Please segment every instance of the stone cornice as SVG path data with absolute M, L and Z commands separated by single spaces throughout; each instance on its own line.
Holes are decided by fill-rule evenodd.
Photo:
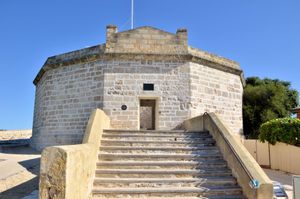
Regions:
M 240 69 L 239 63 L 236 62 L 226 58 L 222 57 L 219 56 L 202 50 L 195 48 L 193 48 L 189 46 L 188 49 L 188 53 L 196 57 L 220 64 L 221 65 L 228 66 L 230 68 Z
M 83 49 L 51 57 L 49 57 L 33 81 L 34 85 L 36 85 L 42 77 L 46 71 L 60 67 L 65 66 L 81 63 L 85 63 L 94 61 L 99 60 L 116 60 L 114 59 L 123 60 L 140 60 L 144 59 L 153 60 L 166 60 L 170 61 L 173 60 L 175 61 L 190 62 L 188 61 L 197 63 L 213 68 L 226 72 L 234 74 L 239 75 L 243 84 L 245 83 L 243 75 L 243 71 L 240 69 L 239 64 L 235 62 L 228 59 L 224 58 L 196 49 L 189 47 L 187 54 L 150 54 L 128 53 L 111 53 L 105 52 L 105 44 Z

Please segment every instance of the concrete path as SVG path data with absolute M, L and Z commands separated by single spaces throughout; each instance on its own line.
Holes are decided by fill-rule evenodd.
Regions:
M 293 193 L 292 176 L 294 174 L 290 174 L 285 172 L 274 170 L 268 169 L 264 169 L 265 172 L 269 177 L 272 181 L 276 181 L 282 184 L 285 189 L 285 190 L 288 195 L 289 199 L 293 199 Z
M 28 196 L 33 191 L 38 189 L 38 182 L 40 158 L 40 153 L 27 146 L 27 147 L 0 147 L 0 199 L 8 198 L 13 199 L 15 198 L 18 199 Z
M 33 191 L 30 195 L 29 195 L 21 199 L 38 199 L 38 190 Z

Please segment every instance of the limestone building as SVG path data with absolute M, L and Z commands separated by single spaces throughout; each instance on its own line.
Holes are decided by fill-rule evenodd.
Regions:
M 108 25 L 106 32 L 106 43 L 55 56 L 49 57 L 35 78 L 34 83 L 36 87 L 33 129 L 31 145 L 40 150 L 47 146 L 80 143 L 90 114 L 96 108 L 102 108 L 110 118 L 112 128 L 119 129 L 155 129 L 160 130 L 176 128 L 183 120 L 208 112 L 216 112 L 228 127 L 236 134 L 242 134 L 242 109 L 243 75 L 238 63 L 189 46 L 187 33 L 187 29 L 178 29 L 175 35 L 155 28 L 146 26 L 123 32 L 118 32 L 116 26 Z

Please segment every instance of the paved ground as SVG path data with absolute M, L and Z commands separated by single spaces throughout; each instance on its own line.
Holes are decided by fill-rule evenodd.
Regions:
M 285 190 L 288 195 L 289 199 L 293 199 L 293 191 L 292 178 L 292 174 L 287 173 L 285 172 L 273 170 L 268 169 L 264 169 L 264 170 L 271 180 L 276 181 L 281 183 L 285 189 Z
M 21 199 L 38 199 L 38 190 L 33 191 L 30 195 L 29 195 Z
M 33 191 L 38 189 L 38 179 L 40 159 L 40 153 L 34 150 L 29 147 L 23 147 L 0 147 L 0 199 L 19 199 L 30 195 Z

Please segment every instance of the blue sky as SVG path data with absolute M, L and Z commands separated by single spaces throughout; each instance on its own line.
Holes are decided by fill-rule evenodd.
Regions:
M 294 0 L 283 1 L 279 0 L 253 0 L 249 1 L 233 0 L 221 1 L 217 0 L 135 0 L 135 27 L 149 25 L 175 33 L 177 28 L 184 27 L 188 29 L 189 39 L 189 45 L 238 61 L 244 71 L 246 77 L 253 76 L 276 78 L 292 82 L 292 87 L 300 91 L 300 71 L 299 67 L 300 49 L 300 0 Z M 0 124 L 0 129 L 16 129 L 31 128 L 32 124 L 35 88 L 32 82 L 47 57 L 66 52 L 105 42 L 105 28 L 107 24 L 114 24 L 118 26 L 120 31 L 130 29 L 130 0 L 50 0 L 46 1 L 36 0 L 1 0 L 0 5 Z

